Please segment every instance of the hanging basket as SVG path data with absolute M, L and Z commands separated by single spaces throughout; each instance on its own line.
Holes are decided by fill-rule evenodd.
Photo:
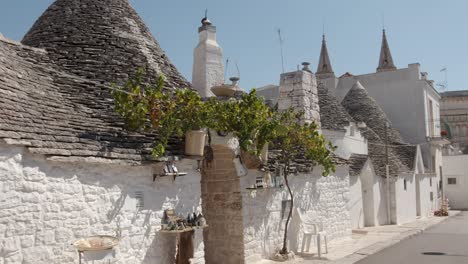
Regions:
M 256 156 L 245 151 L 241 151 L 241 158 L 242 162 L 247 169 L 259 169 L 262 164 L 262 159 L 261 161 L 260 157 Z
M 204 154 L 205 143 L 206 139 L 206 135 L 205 131 L 201 130 L 194 130 L 186 133 L 185 150 L 185 154 L 189 156 L 203 156 Z

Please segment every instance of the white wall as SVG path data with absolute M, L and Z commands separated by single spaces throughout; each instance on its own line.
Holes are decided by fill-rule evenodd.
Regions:
M 68 264 L 77 263 L 77 254 L 74 248 L 70 245 L 74 240 L 91 235 L 102 234 L 114 235 L 121 233 L 122 238 L 117 249 L 117 263 L 174 263 L 176 236 L 157 233 L 164 208 L 172 208 L 184 215 L 194 210 L 200 209 L 200 176 L 196 170 L 196 162 L 189 160 L 178 163 L 179 171 L 188 171 L 189 175 L 173 180 L 169 178 L 162 178 L 153 183 L 152 178 L 152 168 L 147 166 L 124 166 L 112 165 L 60 163 L 49 162 L 38 156 L 32 156 L 23 148 L 0 145 L 0 248 L 0 263 L 47 264 L 53 263 Z M 203 251 L 202 234 L 197 231 L 195 248 L 198 263 L 203 263 Z M 140 210 L 136 208 L 137 201 L 134 194 L 140 190 L 144 197 L 144 207 Z
M 443 174 L 445 193 L 446 198 L 448 198 L 450 207 L 454 209 L 468 209 L 468 155 L 459 155 L 455 156 L 443 156 Z M 448 178 L 456 178 L 456 185 L 448 184 L 448 183 Z
M 356 124 L 352 123 L 351 122 L 350 126 L 345 127 L 346 131 L 342 131 L 323 129 L 322 131 L 323 135 L 337 147 L 335 154 L 342 158 L 349 159 L 352 154 L 359 154 L 368 155 L 368 148 L 367 141 L 364 136 L 362 136 L 360 131 Z M 351 130 L 354 130 L 354 135 L 351 134 Z
M 323 224 L 330 240 L 351 235 L 350 213 L 347 209 L 350 193 L 350 185 L 347 167 L 338 167 L 336 173 L 327 177 L 321 177 L 321 170 L 317 168 L 309 175 L 300 174 L 290 177 L 290 183 L 296 200 L 294 206 L 306 212 L 307 217 L 314 219 Z M 245 254 L 248 263 L 262 257 L 269 258 L 281 248 L 284 229 L 285 218 L 281 220 L 281 202 L 288 199 L 287 188 L 250 191 L 245 189 L 255 182 L 255 175 L 261 175 L 260 172 L 250 171 L 249 175 L 241 179 L 241 190 L 243 198 Z M 297 216 L 291 223 L 289 231 L 289 243 L 290 249 L 297 252 L 300 248 L 302 241 L 301 231 L 297 226 Z
M 418 122 L 422 120 L 426 120 L 425 97 L 424 92 L 427 82 L 420 80 L 420 70 L 418 64 L 412 64 L 407 68 L 390 71 L 355 76 L 366 89 L 371 97 L 374 98 L 379 105 L 385 112 L 395 128 L 402 132 L 403 139 L 407 142 L 417 144 L 425 141 L 426 132 L 426 122 Z
M 438 201 L 437 192 L 437 188 L 438 180 L 435 174 L 416 174 L 417 183 L 417 187 L 416 185 L 418 200 L 417 198 L 417 203 L 418 215 L 422 217 L 429 217 L 433 215 L 433 213 L 437 208 L 437 199 Z M 433 199 L 431 201 L 431 191 Z
M 395 178 L 394 187 L 395 193 L 391 195 L 393 195 L 392 200 L 394 200 L 396 204 L 396 224 L 402 224 L 414 221 L 416 218 L 417 213 L 416 210 L 416 183 L 414 174 L 409 174 L 407 175 L 401 175 L 397 178 Z M 406 178 L 406 191 L 404 188 L 404 181 Z
M 365 215 L 364 210 L 368 208 L 363 208 L 363 190 L 361 180 L 359 175 L 355 176 L 350 176 L 350 198 L 347 207 L 350 213 L 351 225 L 351 229 L 359 229 L 365 227 Z
M 377 226 L 387 224 L 386 195 L 384 180 L 386 179 L 376 175 L 371 162 L 367 161 L 361 172 L 360 177 L 362 185 L 362 193 L 364 216 L 364 226 Z

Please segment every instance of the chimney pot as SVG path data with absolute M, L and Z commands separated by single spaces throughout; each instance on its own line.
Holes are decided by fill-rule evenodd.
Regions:
M 302 69 L 303 71 L 312 72 L 309 67 L 310 63 L 308 62 L 304 62 L 302 63 L 303 67 Z

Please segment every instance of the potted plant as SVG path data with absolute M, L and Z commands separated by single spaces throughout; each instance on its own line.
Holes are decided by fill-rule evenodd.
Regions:
M 176 101 L 178 111 L 177 114 L 180 120 L 180 133 L 185 135 L 185 154 L 189 156 L 203 156 L 206 139 L 206 134 L 205 129 L 209 115 L 206 109 L 206 105 L 196 91 L 188 89 L 177 89 L 174 96 Z
M 238 139 L 241 152 L 241 160 L 248 169 L 254 169 L 259 167 L 262 163 L 259 156 L 266 144 L 270 140 L 268 132 L 272 130 L 271 121 L 274 111 L 267 106 L 262 98 L 257 97 L 255 89 L 250 92 L 244 94 L 238 99 L 232 99 L 221 101 L 211 97 L 207 104 L 207 112 L 209 115 L 207 126 L 212 129 L 218 131 L 222 131 L 225 135 L 230 134 Z

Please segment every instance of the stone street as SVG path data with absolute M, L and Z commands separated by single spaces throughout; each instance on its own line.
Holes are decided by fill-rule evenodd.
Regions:
M 357 264 L 372 264 L 376 263 L 383 264 L 397 263 L 402 264 L 418 263 L 431 264 L 441 263 L 448 264 L 452 264 L 468 263 L 468 252 L 467 248 L 468 242 L 468 212 L 465 211 L 429 229 L 423 233 L 410 239 L 401 242 L 392 247 L 388 248 L 361 261 Z
M 440 238 L 445 245 L 452 245 L 445 242 L 458 227 L 460 227 L 460 231 L 464 234 L 464 238 L 460 237 L 459 239 L 465 239 L 468 243 L 468 212 L 450 211 L 450 217 L 435 217 L 419 219 L 413 222 L 401 225 L 390 225 L 374 227 L 367 227 L 354 232 L 352 238 L 333 241 L 329 244 L 329 254 L 322 254 L 322 259 L 316 258 L 316 250 L 309 254 L 297 256 L 294 261 L 290 261 L 285 263 L 312 264 L 347 264 L 356 263 L 360 264 L 385 263 L 410 263 L 462 263 L 460 262 L 444 262 L 440 261 L 440 257 L 435 257 L 432 255 L 422 255 L 421 252 L 438 252 L 442 249 L 432 247 L 440 244 L 439 240 L 433 240 L 433 237 Z M 415 259 L 410 261 L 403 259 L 395 262 L 395 255 L 404 258 L 409 256 L 404 252 L 412 253 Z M 451 256 L 459 259 L 462 253 L 458 254 L 452 254 L 444 256 L 443 260 Z M 276 262 L 267 260 L 263 260 L 255 264 L 271 264 Z M 423 251 L 416 249 L 419 247 L 423 247 L 425 244 L 429 247 Z M 430 258 L 434 259 L 435 262 L 425 262 Z M 420 255 L 422 259 L 416 258 L 416 255 Z M 313 243 L 310 247 L 315 249 Z M 413 246 L 408 246 L 408 243 L 413 244 Z M 442 252 L 453 252 L 448 250 Z M 432 240 L 432 244 L 427 243 Z

